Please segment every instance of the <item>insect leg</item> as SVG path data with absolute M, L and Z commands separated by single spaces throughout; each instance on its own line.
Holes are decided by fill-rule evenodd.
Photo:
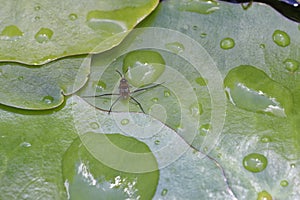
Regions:
M 134 102 L 138 104 L 138 105 L 144 114 L 145 112 L 141 105 L 134 97 L 130 96 L 130 97 Z
M 141 91 L 148 90 L 146 89 L 154 88 L 163 84 L 164 83 L 161 83 L 153 85 L 146 87 L 137 89 L 130 93 L 135 93 Z
M 113 107 L 122 96 L 119 96 L 113 103 L 110 108 L 108 113 L 109 115 Z
M 97 97 L 108 96 L 119 95 L 121 94 L 113 93 L 106 93 L 108 94 L 103 94 L 91 96 L 80 96 L 84 98 Z

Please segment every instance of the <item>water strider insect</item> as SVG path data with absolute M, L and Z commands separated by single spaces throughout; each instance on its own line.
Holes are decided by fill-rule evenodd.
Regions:
M 153 85 L 147 87 L 139 88 L 131 92 L 129 88 L 130 86 L 124 75 L 122 75 L 120 71 L 116 70 L 116 71 L 120 76 L 121 78 L 119 86 L 119 93 L 111 93 L 103 94 L 92 96 L 82 96 L 85 97 L 99 97 L 106 96 L 119 95 L 119 96 L 112 104 L 108 112 L 109 115 L 112 110 L 113 106 L 121 99 L 122 100 L 133 100 L 139 107 L 144 114 L 145 112 L 142 106 L 135 98 L 131 96 L 131 94 L 149 89 L 154 88 L 161 85 L 161 83 Z

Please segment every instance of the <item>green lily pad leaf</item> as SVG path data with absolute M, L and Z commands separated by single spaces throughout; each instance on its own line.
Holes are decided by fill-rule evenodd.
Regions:
M 76 56 L 58 60 L 39 67 L 22 65 L 15 63 L 0 63 L 0 82 L 1 86 L 0 93 L 0 104 L 23 109 L 38 110 L 50 109 L 61 105 L 64 101 L 64 96 L 72 94 L 81 88 L 87 80 L 90 70 L 91 56 L 81 55 L 83 56 Z
M 220 166 L 217 162 L 192 148 L 174 131 L 155 119 L 136 113 L 128 116 L 128 113 L 113 113 L 109 115 L 105 112 L 97 110 L 76 96 L 75 96 L 67 99 L 65 106 L 51 111 L 25 111 L 2 106 L 0 110 L 1 116 L 5 119 L 0 122 L 1 133 L 0 138 L 0 150 L 1 154 L 0 173 L 1 199 L 35 199 L 41 197 L 48 199 L 58 199 L 77 198 L 83 195 L 87 198 L 101 193 L 101 197 L 114 197 L 114 199 L 124 199 L 124 195 L 134 197 L 138 195 L 142 199 L 147 199 L 153 195 L 153 199 L 168 198 L 188 198 L 193 199 L 199 196 L 231 199 L 232 195 Z M 155 131 L 145 125 L 151 123 L 155 127 L 161 127 Z M 121 125 L 124 118 L 130 119 L 126 125 Z M 133 131 L 137 129 L 142 130 L 138 134 Z M 145 158 L 149 160 L 131 159 L 133 158 Z M 136 170 L 134 174 L 132 170 Z
M 158 5 L 158 0 L 153 0 L 141 1 L 137 0 L 131 1 L 116 0 L 108 1 L 103 0 L 99 1 L 76 2 L 72 1 L 68 2 L 54 1 L 50 3 L 46 1 L 38 1 L 22 2 L 10 1 L 3 4 L 3 8 L 1 13 L 2 19 L 0 29 L 0 60 L 5 61 L 14 61 L 27 64 L 39 65 L 65 56 L 90 53 L 99 53 L 119 44 L 132 28 L 151 12 Z M 119 36 L 115 37 L 116 33 Z
M 298 24 L 288 21 L 271 8 L 265 5 L 255 4 L 247 10 L 243 10 L 239 5 L 233 5 L 224 3 L 212 4 L 213 10 L 210 14 L 202 12 L 207 4 L 201 7 L 202 1 L 191 1 L 198 5 L 191 9 L 187 1 L 171 0 L 162 2 L 155 12 L 138 26 L 144 29 L 138 35 L 133 33 L 120 46 L 104 54 L 97 55 L 92 66 L 91 80 L 81 92 L 81 96 L 110 93 L 118 93 L 119 75 L 115 74 L 115 69 L 121 69 L 127 54 L 132 51 L 149 49 L 161 53 L 166 66 L 164 71 L 156 82 L 163 85 L 144 91 L 140 94 L 132 94 L 142 105 L 146 113 L 151 115 L 162 121 L 173 129 L 195 148 L 207 153 L 219 161 L 226 174 L 237 199 L 255 199 L 259 197 L 268 196 L 277 199 L 296 199 L 300 198 L 297 167 L 300 161 L 299 124 L 300 93 L 299 64 L 299 45 L 300 45 Z M 264 159 L 254 165 L 261 163 L 265 167 L 260 172 L 254 173 L 244 167 L 243 162 L 248 155 L 261 155 Z M 118 96 L 108 97 L 84 98 L 91 104 L 108 111 Z M 140 111 L 139 107 L 134 104 L 121 103 L 117 102 L 111 110 L 116 111 Z M 223 96 L 217 92 L 221 90 L 224 96 L 226 87 L 233 88 L 232 99 L 228 98 L 226 111 L 224 111 Z M 239 91 L 234 83 L 242 83 L 245 87 Z M 100 88 L 96 86 L 97 82 L 105 83 L 106 88 Z M 181 101 L 180 95 L 190 97 L 185 101 Z M 214 62 L 218 68 L 214 71 L 208 71 L 213 68 Z M 262 169 L 257 166 L 251 166 L 255 169 Z M 164 32 L 162 28 L 172 29 Z M 175 76 L 172 70 L 179 72 Z M 218 87 L 221 80 L 222 88 Z M 189 36 L 190 40 L 183 40 Z M 218 98 L 213 98 L 216 93 Z M 125 119 L 124 124 L 129 123 Z M 201 52 L 197 50 L 203 48 Z M 224 124 L 224 115 L 226 119 Z

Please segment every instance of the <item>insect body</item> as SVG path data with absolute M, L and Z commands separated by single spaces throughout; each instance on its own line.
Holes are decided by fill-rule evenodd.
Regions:
M 129 85 L 128 81 L 126 79 L 121 73 L 120 71 L 116 70 L 116 71 L 120 76 L 121 78 L 119 86 L 119 93 L 112 93 L 104 94 L 93 96 L 83 96 L 86 97 L 99 97 L 106 96 L 119 95 L 119 96 L 112 104 L 108 112 L 110 114 L 111 111 L 113 107 L 120 99 L 127 100 L 133 100 L 139 107 L 144 114 L 145 112 L 142 106 L 135 98 L 131 96 L 131 94 L 142 91 L 159 86 L 162 84 L 157 84 L 147 87 L 137 89 L 132 92 L 130 92 Z

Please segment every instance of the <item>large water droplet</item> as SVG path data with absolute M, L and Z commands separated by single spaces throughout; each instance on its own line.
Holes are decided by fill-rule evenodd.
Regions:
M 140 87 L 144 85 L 150 84 L 156 81 L 161 75 L 164 72 L 165 68 L 165 62 L 163 58 L 160 53 L 154 51 L 148 50 L 136 50 L 138 51 L 133 51 L 127 54 L 124 59 L 123 63 L 123 67 L 122 70 L 130 84 L 131 84 L 136 87 Z
M 26 148 L 31 147 L 31 144 L 28 142 L 23 142 L 19 145 L 22 147 L 28 147 Z
M 43 97 L 42 101 L 46 104 L 52 104 L 54 100 L 54 98 L 53 97 L 48 95 L 48 96 Z
M 39 11 L 41 9 L 40 5 L 36 5 L 34 8 L 35 11 Z
M 272 196 L 266 191 L 262 191 L 258 193 L 258 195 L 257 200 L 273 200 Z
M 251 172 L 255 173 L 263 171 L 267 166 L 268 162 L 267 158 L 264 155 L 256 153 L 252 153 L 244 157 L 243 162 L 243 164 L 244 168 Z
M 287 59 L 283 62 L 285 66 L 285 70 L 286 69 L 291 72 L 294 72 L 298 70 L 299 69 L 299 65 L 300 63 L 298 61 L 291 59 Z
M 36 33 L 35 37 L 36 41 L 40 43 L 45 43 L 49 41 L 52 37 L 53 35 L 53 31 L 50 29 L 46 28 L 42 28 Z
M 205 0 L 190 0 L 188 1 L 181 1 L 179 4 L 178 9 L 182 11 L 195 12 L 199 13 L 200 14 L 208 14 L 212 13 L 217 10 L 219 9 L 219 3 L 215 1 Z
M 231 38 L 225 38 L 223 39 L 222 39 L 220 43 L 220 47 L 225 50 L 232 49 L 235 45 L 235 41 Z
M 110 19 L 107 19 L 107 17 L 108 13 L 104 11 L 96 10 L 92 11 L 90 11 L 87 15 L 87 25 L 92 29 L 95 31 L 99 32 L 99 35 L 100 33 L 102 37 L 108 37 L 114 35 L 118 33 L 125 32 L 127 29 L 126 24 L 125 26 L 124 22 Z
M 286 180 L 282 180 L 280 183 L 281 186 L 283 187 L 287 187 L 289 184 L 290 183 Z
M 266 113 L 281 117 L 286 117 L 287 114 L 290 114 L 293 107 L 293 97 L 291 93 L 288 89 L 276 82 L 269 78 L 266 73 L 252 66 L 239 66 L 229 71 L 224 81 L 225 90 L 230 101 L 236 106 L 249 111 L 262 113 Z
M 207 33 L 204 33 L 204 32 L 200 34 L 200 37 L 203 38 L 207 37 Z
M 90 125 L 91 128 L 93 129 L 97 129 L 101 126 L 96 122 L 91 122 Z
M 13 41 L 18 39 L 23 36 L 23 33 L 17 26 L 13 25 L 9 25 L 11 26 L 6 26 L 2 31 L 0 35 L 0 38 L 4 40 L 11 40 Z
M 74 13 L 70 13 L 72 14 L 69 14 L 68 18 L 70 19 L 68 20 L 74 21 L 79 17 Z
M 184 45 L 178 42 L 174 42 L 170 43 L 167 43 L 165 46 L 167 49 L 176 54 L 180 53 L 180 52 L 184 51 Z
M 202 136 L 206 136 L 208 133 L 211 127 L 211 124 L 204 124 L 200 126 L 199 130 L 199 134 Z
M 271 142 L 271 138 L 267 136 L 263 136 L 261 139 L 262 144 L 263 143 L 267 143 Z
M 167 97 L 169 97 L 171 94 L 169 90 L 165 90 L 164 92 L 164 96 Z
M 273 40 L 278 46 L 285 47 L 289 45 L 290 43 L 290 37 L 286 32 L 279 30 L 275 30 L 272 36 Z

